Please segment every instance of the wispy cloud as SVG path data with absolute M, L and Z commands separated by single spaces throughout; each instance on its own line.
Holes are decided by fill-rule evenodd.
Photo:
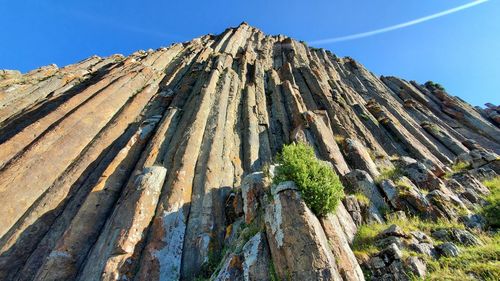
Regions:
M 366 32 L 358 33 L 345 36 L 329 38 L 312 41 L 308 42 L 308 44 L 315 45 L 319 45 L 338 42 L 346 41 L 363 38 L 396 30 L 414 25 L 434 19 L 448 15 L 456 12 L 470 8 L 489 1 L 490 0 L 477 0 L 451 9 L 450 9 L 437 13 L 406 22 L 387 27 Z

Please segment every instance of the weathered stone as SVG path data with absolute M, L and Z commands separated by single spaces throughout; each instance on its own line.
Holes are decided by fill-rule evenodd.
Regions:
M 134 182 L 132 188 L 127 190 L 118 208 L 114 211 L 91 252 L 79 276 L 80 280 L 120 280 L 131 277 L 133 267 L 137 261 L 135 256 L 137 255 L 136 248 L 140 242 L 144 239 L 143 235 L 144 231 L 149 225 L 154 214 L 160 193 L 163 186 L 163 182 L 167 172 L 164 167 L 155 166 L 144 168 L 142 172 Z
M 225 210 L 226 220 L 227 224 L 232 224 L 238 218 L 244 214 L 243 207 L 243 200 L 241 196 L 241 193 L 231 193 L 228 197 L 225 202 Z
M 343 280 L 364 280 L 364 276 L 360 266 L 350 247 L 348 238 L 342 230 L 342 227 L 340 223 L 341 220 L 337 214 L 330 214 L 324 218 L 321 218 L 321 222 L 333 254 L 335 257 L 340 274 Z
M 409 249 L 418 253 L 424 254 L 428 256 L 433 258 L 437 258 L 438 254 L 435 248 L 432 244 L 428 243 L 415 243 L 409 245 Z
M 361 170 L 354 170 L 347 174 L 346 177 L 350 184 L 355 190 L 356 192 L 360 192 L 366 196 L 369 200 L 370 214 L 371 219 L 375 221 L 381 222 L 384 220 L 380 211 L 380 210 L 387 209 L 388 207 L 373 180 L 369 174 L 365 171 Z
M 438 250 L 439 254 L 448 257 L 455 257 L 459 255 L 460 253 L 460 251 L 458 247 L 453 243 L 449 242 L 445 242 L 445 243 L 439 245 L 435 248 Z
M 409 233 L 420 242 L 425 242 L 432 243 L 432 239 L 426 234 L 420 231 L 413 231 Z
M 352 196 L 346 196 L 343 201 L 346 207 L 346 209 L 349 213 L 353 220 L 356 225 L 359 226 L 365 222 L 363 218 L 364 218 L 363 212 L 362 208 L 359 203 L 355 196 L 351 195 Z
M 427 270 L 426 264 L 421 259 L 417 257 L 411 256 L 406 260 L 406 264 L 410 269 L 414 276 L 418 277 L 423 278 L 426 276 Z
M 444 183 L 436 176 L 422 163 L 416 162 L 418 163 L 413 163 L 405 166 L 404 169 L 405 173 L 418 187 L 423 189 L 430 190 L 439 189 Z
M 454 229 L 443 229 L 432 232 L 431 235 L 437 239 L 444 241 L 451 241 L 459 243 L 463 245 L 469 246 L 478 245 L 482 244 L 480 240 L 473 235 L 473 234 L 466 230 L 453 228 Z
M 400 227 L 394 224 L 393 224 L 386 229 L 381 232 L 378 236 L 383 238 L 392 236 L 396 237 L 409 238 L 410 236 L 403 231 Z
M 269 274 L 270 262 L 270 254 L 265 234 L 261 233 L 258 233 L 247 242 L 243 248 L 243 255 L 244 259 L 243 264 L 243 276 L 245 281 L 271 280 Z
M 344 142 L 344 149 L 346 152 L 346 156 L 349 163 L 354 167 L 358 169 L 365 170 L 370 174 L 372 178 L 376 178 L 380 175 L 375 164 L 366 150 L 359 142 L 353 139 L 347 138 Z
M 279 278 L 287 278 L 307 280 L 311 279 L 320 280 L 341 280 L 335 264 L 335 259 L 329 247 L 327 239 L 318 220 L 305 204 L 301 198 L 298 192 L 292 189 L 286 189 L 273 195 L 273 202 L 265 210 L 266 232 L 274 265 Z
M 480 240 L 471 233 L 469 231 L 460 229 L 451 229 L 451 234 L 453 238 L 453 240 L 457 242 L 467 246 L 480 245 L 482 244 Z
M 375 243 L 376 246 L 380 248 L 384 248 L 389 246 L 392 244 L 394 244 L 400 248 L 404 246 L 402 239 L 399 237 L 392 236 L 388 236 L 388 237 L 378 239 Z
M 246 176 L 243 180 L 241 186 L 243 202 L 243 209 L 245 216 L 245 223 L 250 224 L 257 215 L 257 209 L 261 206 L 262 202 L 262 197 L 265 191 L 264 175 L 262 172 L 258 172 Z

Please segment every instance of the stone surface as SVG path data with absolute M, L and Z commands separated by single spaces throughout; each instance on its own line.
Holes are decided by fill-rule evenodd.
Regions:
M 301 199 L 298 191 L 291 189 L 286 189 L 273 195 L 273 203 L 267 206 L 265 212 L 266 231 L 273 261 L 277 274 L 280 279 L 284 279 L 288 278 L 306 280 L 342 280 L 337 267 L 326 236 L 320 223 L 318 220 Z
M 264 176 L 262 172 L 258 172 L 245 176 L 242 182 L 241 188 L 242 192 L 243 204 L 243 209 L 245 217 L 245 223 L 250 224 L 257 215 L 257 211 L 262 204 L 262 197 L 265 191 L 264 188 Z
M 271 280 L 269 275 L 270 259 L 270 254 L 266 237 L 264 233 L 259 233 L 252 237 L 244 246 L 242 250 L 244 259 L 243 266 L 243 277 L 245 281 Z
M 495 178 L 500 172 L 499 106 L 491 104 L 484 109 L 475 108 L 432 85 L 422 85 L 394 77 L 378 77 L 350 57 L 341 58 L 323 49 L 309 48 L 303 43 L 282 35 L 269 36 L 243 22 L 216 35 L 209 35 L 155 50 L 138 51 L 126 56 L 92 57 L 68 66 L 49 65 L 24 73 L 13 70 L 0 70 L 0 263 L 0 280 L 194 280 L 198 278 L 266 280 L 266 249 L 280 278 L 339 280 L 360 280 L 364 278 L 350 248 L 359 225 L 372 221 L 383 221 L 385 214 L 399 212 L 428 219 L 444 218 L 463 222 L 467 227 L 484 228 L 485 222 L 476 212 L 489 192 L 479 181 Z M 283 146 L 295 140 L 306 142 L 312 146 L 318 158 L 331 164 L 351 195 L 346 197 L 333 213 L 320 219 L 313 215 L 290 183 L 271 188 L 273 161 Z M 381 279 L 389 276 L 402 278 L 403 261 L 388 250 L 372 259 Z M 435 247 L 420 234 L 410 238 L 387 236 L 382 244 L 405 246 L 409 239 L 417 252 L 431 255 Z M 466 232 L 457 231 L 449 235 L 452 242 L 468 245 L 480 243 Z M 451 164 L 460 160 L 470 164 L 470 169 L 446 178 Z M 399 163 L 406 176 L 379 178 L 384 170 Z
M 417 277 L 423 278 L 426 276 L 427 270 L 426 264 L 419 258 L 417 257 L 411 256 L 413 257 L 409 257 L 406 261 L 407 266 L 410 267 L 412 273 Z
M 454 243 L 450 242 L 446 242 L 442 244 L 441 244 L 436 247 L 440 255 L 442 255 L 446 257 L 455 257 L 459 255 L 460 254 L 460 250 L 459 249 Z
M 346 175 L 346 178 L 349 183 L 354 189 L 355 192 L 359 192 L 363 194 L 369 199 L 369 216 L 371 220 L 380 222 L 384 221 L 381 211 L 388 208 L 387 204 L 378 189 L 370 175 L 366 171 L 360 170 L 354 170 Z

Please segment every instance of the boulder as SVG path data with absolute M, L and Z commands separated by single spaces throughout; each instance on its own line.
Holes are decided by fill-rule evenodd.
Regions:
M 454 243 L 450 242 L 445 242 L 445 243 L 438 245 L 436 248 L 438 251 L 440 255 L 447 257 L 455 257 L 459 255 L 460 254 L 460 250 L 459 249 Z
M 409 280 L 405 272 L 404 265 L 402 261 L 402 254 L 400 248 L 395 244 L 391 244 L 381 251 L 375 256 L 371 258 L 368 264 L 371 271 L 373 275 L 371 280 Z
M 406 265 L 410 268 L 411 274 L 412 272 L 414 276 L 421 278 L 425 278 L 427 272 L 427 268 L 425 262 L 421 259 L 417 257 L 413 256 L 410 256 L 406 261 Z
M 391 236 L 395 237 L 410 238 L 410 235 L 409 235 L 402 230 L 402 228 L 394 224 L 393 224 L 381 232 L 378 236 L 378 237 L 382 238 L 391 237 Z

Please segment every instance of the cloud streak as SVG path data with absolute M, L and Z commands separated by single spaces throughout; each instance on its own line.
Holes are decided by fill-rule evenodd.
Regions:
M 478 0 L 453 8 L 437 13 L 406 22 L 387 27 L 366 32 L 358 33 L 350 35 L 338 37 L 324 39 L 307 42 L 312 45 L 319 45 L 338 42 L 353 40 L 372 36 L 400 29 L 418 24 L 434 19 L 448 15 L 453 13 L 467 9 L 489 1 L 490 0 Z

